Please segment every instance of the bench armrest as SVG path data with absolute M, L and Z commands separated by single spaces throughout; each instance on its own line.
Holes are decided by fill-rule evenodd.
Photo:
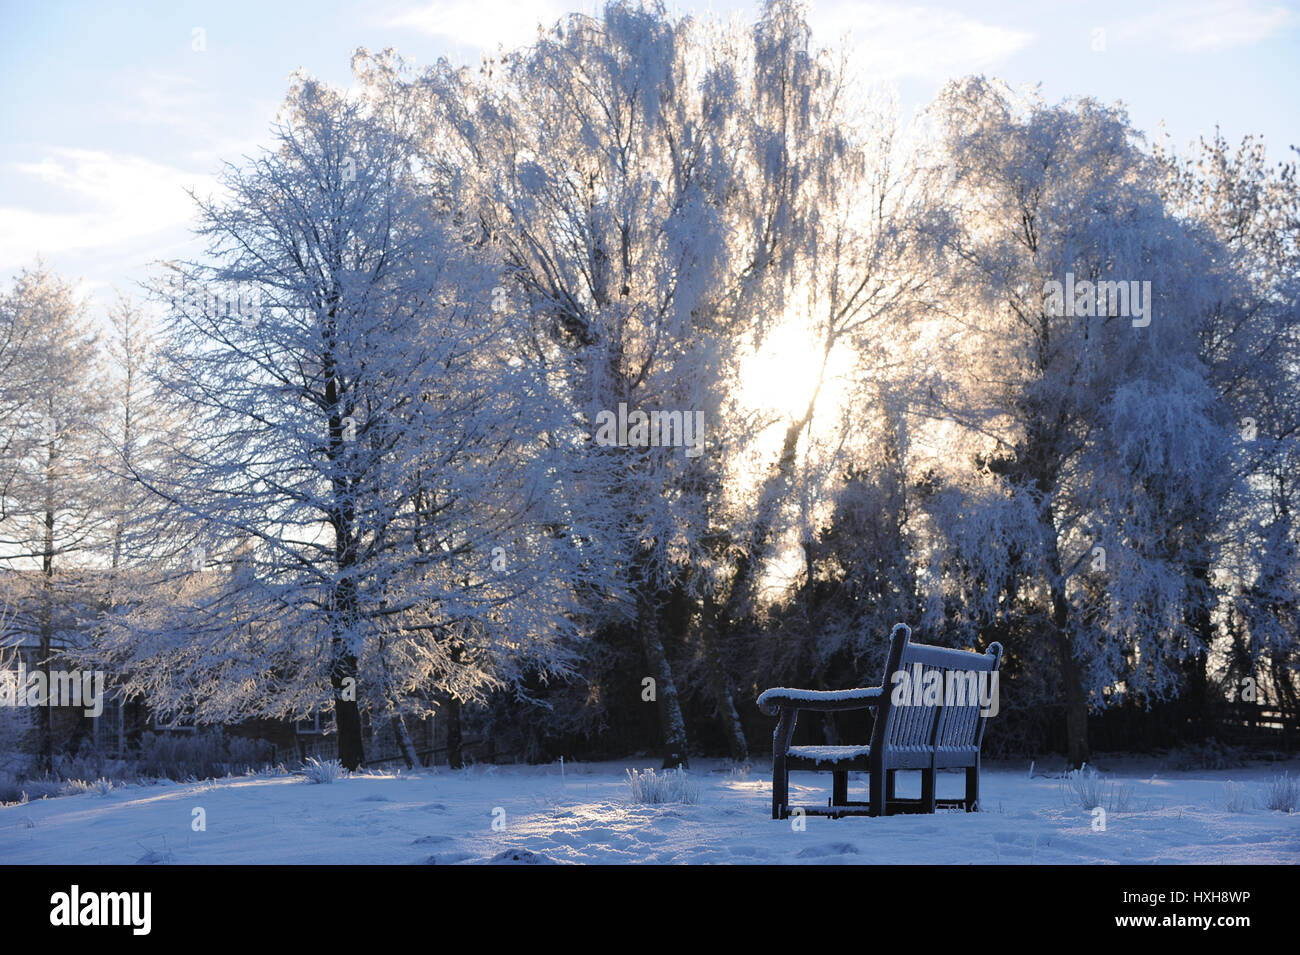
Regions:
M 761 710 L 770 715 L 784 708 L 800 710 L 827 711 L 854 710 L 878 706 L 884 691 L 879 687 L 823 691 L 778 687 L 767 690 L 756 699 Z

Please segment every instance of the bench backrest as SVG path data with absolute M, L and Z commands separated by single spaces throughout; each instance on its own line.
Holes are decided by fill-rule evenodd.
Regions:
M 986 720 L 996 711 L 997 677 L 1003 647 L 995 641 L 986 653 L 981 653 L 910 643 L 910 629 L 904 623 L 894 626 L 883 680 L 884 696 L 876 721 L 872 744 L 879 751 L 931 751 L 935 748 L 979 750 Z

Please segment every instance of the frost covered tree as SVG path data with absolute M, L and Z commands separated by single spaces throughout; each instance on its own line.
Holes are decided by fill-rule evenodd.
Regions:
M 24 448 L 24 419 L 33 397 L 31 390 L 31 374 L 27 361 L 31 356 L 24 346 L 29 326 L 19 321 L 22 303 L 15 300 L 13 289 L 0 296 L 0 433 L 3 437 L 0 441 L 0 526 L 10 515 L 10 498 Z
M 1085 100 L 1049 107 L 977 78 L 950 85 L 937 101 L 946 135 L 947 194 L 958 231 L 949 248 L 962 270 L 953 290 L 951 325 L 940 333 L 944 368 L 929 380 L 928 413 L 936 420 L 949 418 L 967 439 L 976 471 L 961 482 L 982 492 L 1013 527 L 986 526 L 963 556 L 987 566 L 986 579 L 1042 593 L 1043 635 L 1051 640 L 1065 708 L 1070 759 L 1077 764 L 1087 758 L 1087 712 L 1124 693 L 1157 700 L 1178 694 L 1181 661 L 1203 649 L 1188 627 L 1189 608 L 1201 599 L 1187 571 L 1209 545 L 1195 533 L 1200 516 L 1214 512 L 1223 494 L 1232 433 L 1200 356 L 1200 323 L 1219 293 L 1206 251 L 1166 208 L 1157 188 L 1159 172 L 1121 111 Z M 969 494 L 936 512 L 943 533 L 957 541 L 975 498 Z
M 47 685 L 54 652 L 68 642 L 78 621 L 69 616 L 84 599 L 81 574 L 103 542 L 106 514 L 101 506 L 100 469 L 102 465 L 101 422 L 106 409 L 106 395 L 96 334 L 89 324 L 87 310 L 70 283 L 40 264 L 33 269 L 20 272 L 6 301 L 15 353 L 8 386 L 22 389 L 22 403 L 14 406 L 8 447 L 17 454 L 7 493 L 7 512 L 0 526 L 0 547 L 8 567 L 39 575 L 20 589 L 10 630 L 36 636 Z M 47 770 L 53 754 L 50 707 L 38 709 L 39 758 Z
M 727 663 L 722 642 L 738 642 L 759 567 L 771 554 L 800 439 L 812 416 L 816 393 L 792 420 L 765 418 L 737 401 L 739 366 L 790 311 L 808 312 L 805 333 L 825 352 L 867 343 L 887 312 L 914 287 L 898 264 L 911 253 L 898 211 L 913 198 L 889 164 L 897 157 L 888 118 L 853 116 L 842 62 L 812 48 L 806 17 L 797 4 L 773 1 L 752 29 L 668 17 L 659 5 L 609 4 L 598 18 L 570 15 L 524 50 L 487 63 L 477 76 L 444 64 L 409 82 L 400 77 L 400 64 L 376 57 L 371 77 L 402 110 L 427 109 L 425 148 L 439 165 L 454 171 L 489 239 L 503 250 L 510 307 L 532 317 L 539 353 L 567 386 L 572 431 L 586 440 L 570 449 L 571 488 L 585 488 L 584 510 L 596 504 L 614 547 L 597 616 L 609 642 L 630 626 L 655 689 L 666 763 L 684 759 L 687 740 L 672 649 L 684 648 L 701 678 L 690 682 L 715 712 L 731 755 L 743 759 L 748 749 L 733 696 L 740 677 Z M 708 448 L 698 457 L 654 448 L 602 447 L 596 440 L 601 416 L 619 410 L 702 413 Z M 758 462 L 759 484 L 735 471 L 760 431 L 773 426 L 785 432 L 776 459 Z
M 1183 158 L 1164 146 L 1156 152 L 1165 170 L 1164 191 L 1171 205 L 1187 221 L 1200 227 L 1223 292 L 1207 315 L 1201 331 L 1201 351 L 1220 397 L 1235 423 L 1232 490 L 1208 530 L 1220 544 L 1222 555 L 1213 565 L 1196 568 L 1197 577 L 1218 596 L 1217 607 L 1244 627 L 1234 630 L 1228 672 L 1234 683 L 1264 670 L 1278 702 L 1293 708 L 1300 702 L 1298 683 L 1300 635 L 1300 526 L 1296 518 L 1300 489 L 1295 477 L 1300 459 L 1300 240 L 1300 188 L 1295 161 L 1270 167 L 1263 141 L 1249 136 L 1234 148 L 1218 131 Z M 1221 614 L 1205 611 L 1195 621 L 1199 632 L 1213 634 Z M 1202 655 L 1191 677 L 1198 687 L 1206 685 L 1208 660 Z
M 848 506 L 870 468 L 886 487 L 898 478 L 898 458 L 873 452 L 894 445 L 893 425 L 886 410 L 891 389 L 902 383 L 904 369 L 898 361 L 898 344 L 927 308 L 940 264 L 925 171 L 904 142 L 889 98 L 853 83 L 845 56 L 815 46 L 803 4 L 770 1 L 746 36 L 747 162 L 736 173 L 746 192 L 742 227 L 751 233 L 756 256 L 743 273 L 735 308 L 761 315 L 754 340 L 782 321 L 816 355 L 815 368 L 786 411 L 763 422 L 780 435 L 774 450 L 759 456 L 738 506 L 728 514 L 721 579 L 706 609 L 705 632 L 741 657 L 750 657 L 760 576 L 785 546 L 797 542 L 805 557 L 804 582 L 812 586 L 815 571 L 808 563 L 818 522 L 827 530 L 839 520 L 818 512 L 817 502 Z M 818 416 L 830 427 L 813 429 Z
M 156 348 L 150 318 L 139 305 L 120 292 L 108 313 L 109 330 L 103 342 L 111 377 L 107 390 L 107 411 L 103 424 L 103 441 L 108 452 L 104 462 L 112 492 L 104 496 L 104 506 L 112 511 L 108 563 L 116 584 L 120 575 L 116 574 L 134 550 L 150 551 L 137 529 L 149 524 L 158 503 L 134 477 L 136 473 L 160 465 L 150 459 L 157 446 L 152 439 L 168 423 L 150 381 L 150 370 Z M 154 531 L 153 527 L 143 535 L 146 540 Z
M 455 171 L 486 233 L 506 259 L 508 308 L 533 322 L 537 356 L 563 381 L 570 418 L 564 430 L 565 472 L 574 504 L 611 530 L 612 550 L 605 554 L 605 580 L 594 607 L 605 629 L 631 628 L 641 643 L 645 671 L 653 680 L 667 763 L 685 762 L 687 743 L 676 682 L 666 646 L 681 601 L 691 597 L 682 573 L 690 566 L 705 490 L 716 485 L 720 440 L 719 336 L 728 317 L 715 307 L 729 267 L 724 199 L 736 105 L 724 70 L 703 62 L 689 22 L 671 22 L 658 11 L 611 3 L 600 19 L 572 15 L 526 50 L 485 67 L 481 79 L 443 65 L 418 78 L 415 89 L 431 105 L 425 144 L 434 162 Z M 707 434 L 677 435 L 674 447 L 651 447 L 649 441 L 606 446 L 595 441 L 602 414 L 620 414 L 620 407 L 634 413 L 679 412 L 684 427 L 702 418 Z M 639 680 L 624 691 L 640 693 Z
M 550 409 L 545 382 L 512 355 L 509 315 L 492 308 L 495 267 L 425 197 L 430 190 L 402 132 L 367 105 L 301 76 L 290 91 L 271 151 L 224 176 L 225 198 L 200 200 L 200 233 L 209 243 L 204 261 L 172 264 L 172 278 L 156 289 L 168 310 L 155 386 L 187 426 L 169 436 L 164 463 L 137 475 L 183 529 L 171 588 L 151 607 L 104 629 L 104 651 L 129 676 L 127 692 L 146 694 L 156 708 L 221 723 L 249 715 L 296 717 L 333 708 L 342 764 L 354 769 L 363 761 L 361 711 L 392 721 L 400 742 L 402 713 L 430 713 L 440 693 L 471 700 L 486 687 L 507 681 L 522 658 L 546 672 L 564 668 L 562 554 L 551 553 L 545 452 L 537 449 Z

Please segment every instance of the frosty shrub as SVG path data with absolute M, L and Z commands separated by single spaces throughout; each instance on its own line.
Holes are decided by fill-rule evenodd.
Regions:
M 68 779 L 64 783 L 61 789 L 61 795 L 78 795 L 90 791 L 92 784 L 83 779 Z
M 329 784 L 338 779 L 346 778 L 349 774 L 338 759 L 321 760 L 316 757 L 309 757 L 304 763 L 298 774 L 305 776 L 310 783 L 317 784 Z
M 734 780 L 747 780 L 752 772 L 752 766 L 748 761 L 742 762 L 738 762 L 733 760 L 728 763 L 726 771 L 726 778 Z
M 76 795 L 89 792 L 99 795 L 107 795 L 114 787 L 113 782 L 106 778 L 101 777 L 91 782 L 81 779 L 70 779 L 62 785 L 61 795 Z
M 691 804 L 698 803 L 700 792 L 699 784 L 679 767 L 658 774 L 652 769 L 641 771 L 630 768 L 627 772 L 631 800 L 635 803 L 648 804 L 680 803 Z
M 1101 806 L 1109 812 L 1123 812 L 1128 810 L 1131 803 L 1133 791 L 1131 786 L 1106 782 L 1096 769 L 1085 765 L 1079 769 L 1067 773 L 1062 779 L 1061 789 L 1066 804 L 1077 804 L 1087 811 Z
M 1086 766 L 1069 772 L 1063 778 L 1061 786 L 1066 803 L 1076 802 L 1087 811 L 1102 805 L 1104 792 L 1104 783 L 1096 770 Z
M 1252 806 L 1252 800 L 1246 787 L 1236 782 L 1230 781 L 1223 786 L 1222 807 L 1226 812 L 1235 813 L 1242 813 L 1248 811 Z
M 1264 792 L 1264 805 L 1271 810 L 1290 812 L 1300 811 L 1300 779 L 1290 777 L 1289 773 L 1273 776 Z

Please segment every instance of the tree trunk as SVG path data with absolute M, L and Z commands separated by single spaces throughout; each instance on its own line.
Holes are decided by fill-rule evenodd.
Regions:
M 460 769 L 464 768 L 462 727 L 461 722 L 461 705 L 458 699 L 452 697 L 448 700 L 447 709 L 447 736 L 448 762 L 451 769 Z
M 357 695 L 357 681 L 358 669 L 356 656 L 345 649 L 344 639 L 336 637 L 331 643 L 334 657 L 331 673 L 331 682 L 334 692 L 336 726 L 339 737 L 339 759 L 344 768 L 354 772 L 361 767 L 364 759 L 361 723 Z
M 334 560 L 340 575 L 334 587 L 332 606 L 333 639 L 330 677 L 334 693 L 336 725 L 339 736 L 339 760 L 349 772 L 359 769 L 364 759 L 361 722 L 358 703 L 359 685 L 357 652 L 350 642 L 355 640 L 360 608 L 353 571 L 356 561 L 355 543 L 353 539 L 355 512 L 348 478 L 338 471 L 332 479 L 333 502 Z M 336 463 L 345 454 L 343 420 L 348 409 L 340 405 L 344 397 L 338 390 L 338 380 L 334 372 L 334 357 L 331 349 L 324 354 L 324 370 L 327 377 L 326 398 L 331 409 L 328 423 L 329 459 Z M 331 330 L 334 322 L 334 309 L 332 304 L 329 315 Z M 337 290 L 332 301 L 339 300 Z
M 655 680 L 656 692 L 655 702 L 659 719 L 663 744 L 663 769 L 688 766 L 686 731 L 671 667 L 666 654 L 656 621 L 643 624 L 641 630 L 647 665 Z
M 1216 636 L 1212 613 L 1212 587 L 1208 560 L 1198 558 L 1192 562 L 1191 572 L 1197 586 L 1194 602 L 1187 616 L 1188 626 L 1200 640 L 1201 647 L 1186 664 L 1187 681 L 1186 696 L 1188 707 L 1194 721 L 1193 734 L 1196 739 L 1203 739 L 1212 733 L 1222 712 L 1216 705 L 1219 701 L 1211 699 L 1208 665 L 1208 650 Z
M 39 650 L 40 656 L 38 665 L 45 678 L 46 696 L 38 710 L 38 729 L 39 765 L 42 771 L 48 773 L 53 771 L 53 752 L 51 694 L 52 690 L 51 671 L 53 620 L 54 525 L 53 488 L 56 452 L 51 438 L 46 471 L 44 526 L 42 563 L 42 600 L 40 616 Z
M 742 762 L 748 759 L 748 746 L 730 687 L 730 680 L 722 661 L 720 647 L 750 613 L 751 596 L 758 570 L 771 544 L 773 525 L 794 468 L 799 437 L 810 419 L 817 400 L 815 395 L 802 417 L 787 426 L 780 455 L 765 479 L 758 496 L 757 515 L 749 545 L 742 549 L 732 570 L 730 585 L 725 594 L 725 602 L 720 612 L 714 599 L 708 596 L 705 602 L 702 640 L 705 652 L 705 662 L 718 716 L 722 722 L 730 757 Z
M 52 710 L 50 704 L 51 676 L 52 636 L 51 594 L 48 580 L 45 585 L 40 625 L 38 666 L 45 679 L 46 696 L 38 708 L 37 716 L 38 728 L 38 763 L 41 770 L 48 773 L 52 771 L 53 748 L 52 733 Z
M 773 527 L 795 465 L 799 437 L 810 419 L 815 401 L 815 397 L 805 414 L 787 427 L 781 454 L 766 478 L 758 495 L 757 514 L 749 546 L 743 549 L 735 564 L 720 621 L 723 628 L 730 628 L 749 612 L 751 594 L 758 571 L 770 545 Z
M 339 758 L 344 768 L 354 772 L 360 768 L 364 760 L 362 731 L 359 703 L 359 679 L 358 658 L 350 644 L 357 617 L 357 598 L 352 577 L 345 576 L 335 585 L 334 600 L 334 635 L 331 645 L 332 658 L 330 676 L 334 694 L 336 728 L 339 735 Z M 350 567 L 352 561 L 345 557 L 338 559 L 341 570 Z
M 395 711 L 391 718 L 391 725 L 399 750 L 408 769 L 415 769 L 418 764 L 418 757 L 413 743 L 407 731 L 401 714 Z
M 748 746 L 740 718 L 735 706 L 729 678 L 723 665 L 717 639 L 717 610 L 715 600 L 710 596 L 705 598 L 704 619 L 701 636 L 705 658 L 716 708 L 727 741 L 729 757 L 738 762 L 748 761 Z
M 643 551 L 635 558 L 632 578 L 636 585 L 637 631 L 641 641 L 648 674 L 654 681 L 654 703 L 660 727 L 663 750 L 663 769 L 688 765 L 688 743 L 686 729 L 671 665 L 668 659 L 663 640 L 663 609 L 670 601 L 670 596 L 648 579 L 649 552 Z
M 1054 540 L 1049 548 L 1049 572 L 1052 576 L 1051 586 L 1052 618 L 1061 681 L 1065 696 L 1066 712 L 1067 754 L 1070 765 L 1077 768 L 1090 758 L 1087 721 L 1088 711 L 1080 664 L 1075 655 L 1070 632 L 1069 608 L 1060 571 L 1059 559 Z
M 1067 634 L 1058 627 L 1056 637 L 1056 645 L 1066 706 L 1067 755 L 1070 766 L 1077 768 L 1090 759 L 1088 739 L 1087 710 L 1086 698 L 1083 689 L 1079 664 L 1073 653 L 1071 640 Z

